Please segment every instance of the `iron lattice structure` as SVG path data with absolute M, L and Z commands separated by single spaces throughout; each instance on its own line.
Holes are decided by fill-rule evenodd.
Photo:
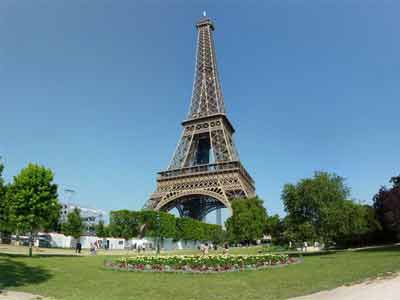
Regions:
M 231 200 L 238 197 L 250 197 L 255 195 L 255 189 L 254 182 L 241 163 L 233 139 L 234 129 L 226 114 L 217 67 L 213 35 L 214 26 L 210 18 L 202 18 L 196 25 L 198 33 L 197 42 L 195 75 L 190 109 L 187 119 L 182 122 L 183 130 L 180 140 L 167 170 L 158 173 L 157 188 L 146 204 L 146 208 L 151 209 L 168 211 L 176 207 L 181 216 L 203 219 L 209 212 L 224 207 L 231 209 Z

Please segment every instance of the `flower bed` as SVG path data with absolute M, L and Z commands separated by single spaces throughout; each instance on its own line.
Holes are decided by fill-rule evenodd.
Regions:
M 260 254 L 258 255 L 218 255 L 196 256 L 190 256 L 186 255 L 180 256 L 138 256 L 119 259 L 105 262 L 106 267 L 117 269 L 133 271 L 145 271 L 168 272 L 218 272 L 252 270 L 277 265 L 284 265 L 296 262 L 297 260 L 284 254 Z

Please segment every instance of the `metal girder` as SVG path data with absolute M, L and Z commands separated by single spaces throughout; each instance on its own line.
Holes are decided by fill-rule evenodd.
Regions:
M 210 18 L 203 18 L 196 25 L 198 32 L 196 52 L 196 65 L 191 102 L 188 119 L 183 122 L 183 131 L 167 171 L 160 172 L 157 181 L 157 190 L 152 195 L 144 207 L 151 209 L 168 211 L 176 207 L 181 215 L 198 219 L 203 219 L 209 212 L 222 207 L 230 208 L 230 200 L 239 197 L 249 197 L 255 195 L 254 182 L 242 165 L 233 138 L 234 130 L 226 115 L 217 66 L 213 35 L 214 26 Z

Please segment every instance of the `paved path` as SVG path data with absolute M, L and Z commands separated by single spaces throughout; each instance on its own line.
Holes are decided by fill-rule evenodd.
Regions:
M 49 298 L 36 295 L 28 293 L 11 291 L 6 291 L 2 290 L 1 292 L 0 290 L 0 300 L 56 300 L 53 298 Z
M 291 300 L 400 300 L 400 276 L 396 276 L 392 277 L 372 280 L 350 286 L 345 286 L 337 288 L 332 290 L 319 292 L 311 295 L 293 298 Z
M 44 299 L 40 297 L 39 296 L 21 292 L 5 291 L 1 291 L 0 296 L 0 300 L 29 300 Z

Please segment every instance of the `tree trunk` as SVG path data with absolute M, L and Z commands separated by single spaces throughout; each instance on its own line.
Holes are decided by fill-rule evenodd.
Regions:
M 31 230 L 29 238 L 29 257 L 32 257 L 32 253 L 33 239 L 33 234 Z

